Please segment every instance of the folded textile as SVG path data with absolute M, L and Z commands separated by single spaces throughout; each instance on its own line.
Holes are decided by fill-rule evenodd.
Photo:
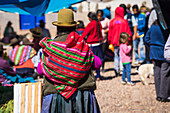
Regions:
M 0 70 L 0 74 L 4 76 L 6 79 L 11 81 L 15 83 L 21 83 L 26 82 L 30 82 L 34 83 L 35 81 L 33 78 L 33 77 L 22 78 L 21 76 L 17 74 L 16 76 L 12 76 L 8 75 L 1 69 Z
M 88 72 L 91 67 L 92 63 L 93 63 L 94 55 L 90 48 L 89 47 L 85 42 L 77 33 L 73 32 L 69 34 L 66 41 L 64 42 L 53 41 L 47 37 L 40 41 L 40 44 L 43 48 L 43 52 L 41 62 L 40 60 L 41 68 L 42 72 L 52 81 L 53 81 L 56 89 L 61 95 L 67 99 L 74 93 L 77 88 L 79 80 L 81 80 Z
M 20 65 L 21 65 L 29 59 L 33 57 L 36 53 L 35 49 L 28 45 L 23 45 L 21 46 L 17 46 L 13 49 L 10 51 L 9 56 L 10 60 L 14 63 L 15 66 Z

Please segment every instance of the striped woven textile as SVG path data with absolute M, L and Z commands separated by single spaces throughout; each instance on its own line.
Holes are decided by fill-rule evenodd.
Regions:
M 53 81 L 56 89 L 61 95 L 67 99 L 74 93 L 78 86 L 78 82 L 86 75 L 91 67 L 92 64 L 94 59 L 94 55 L 90 48 L 89 47 L 84 41 L 84 40 L 80 38 L 80 37 L 77 33 L 73 32 L 69 34 L 66 41 L 64 42 L 53 41 L 47 37 L 40 41 L 40 44 L 43 48 L 43 52 L 42 57 L 40 63 L 42 72 L 52 81 Z
M 35 49 L 28 45 L 23 45 L 21 46 L 17 46 L 13 49 L 10 51 L 9 56 L 10 60 L 14 63 L 15 66 L 20 65 L 21 65 L 29 59 L 33 57 L 36 53 Z

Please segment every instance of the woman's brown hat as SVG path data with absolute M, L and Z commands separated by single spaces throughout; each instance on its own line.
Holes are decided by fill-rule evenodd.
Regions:
M 77 25 L 78 25 L 79 22 L 74 21 L 74 17 L 73 12 L 71 9 L 61 9 L 58 14 L 58 21 L 52 22 L 53 25 L 58 26 L 69 27 L 73 27 Z
M 18 44 L 20 41 L 16 38 L 14 38 L 10 40 L 10 45 L 12 46 Z
M 35 43 L 30 42 L 29 39 L 25 38 L 23 38 L 22 42 L 23 40 L 23 45 L 33 45 Z
M 30 29 L 30 33 L 31 32 L 33 36 L 38 37 L 42 37 L 43 35 L 42 28 L 38 27 L 37 27 Z

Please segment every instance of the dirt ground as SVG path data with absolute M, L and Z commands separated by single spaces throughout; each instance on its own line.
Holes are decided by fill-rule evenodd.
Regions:
M 140 81 L 139 75 L 136 72 L 135 74 L 135 69 L 137 68 L 132 68 L 132 72 L 131 77 L 132 81 L 136 83 L 136 85 L 135 86 L 123 85 L 121 83 L 121 76 L 117 77 L 115 77 L 115 73 L 113 69 L 114 63 L 112 62 L 106 62 L 105 67 L 106 72 L 100 74 L 103 76 L 103 80 L 97 81 L 97 90 L 95 90 L 96 97 L 98 101 L 99 106 L 101 111 L 101 113 L 170 113 L 170 102 L 168 103 L 164 103 L 156 101 L 155 87 L 154 84 L 151 84 L 147 86 L 142 84 Z M 152 78 L 149 80 L 153 82 L 155 80 Z

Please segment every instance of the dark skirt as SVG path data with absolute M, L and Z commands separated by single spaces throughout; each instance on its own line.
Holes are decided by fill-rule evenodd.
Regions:
M 67 100 L 60 95 L 59 93 L 53 94 L 48 95 L 44 96 L 42 105 L 42 109 L 41 113 L 100 113 L 100 110 L 93 90 L 86 91 L 82 91 L 78 90 L 79 91 L 75 92 L 69 100 Z

